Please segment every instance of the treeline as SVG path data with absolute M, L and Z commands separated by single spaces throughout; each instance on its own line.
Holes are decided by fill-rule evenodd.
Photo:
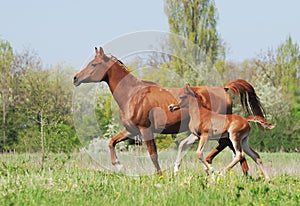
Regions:
M 281 151 L 292 152 L 299 149 L 300 145 L 300 60 L 300 49 L 298 44 L 292 41 L 292 39 L 289 35 L 286 40 L 279 45 L 276 49 L 267 51 L 260 54 L 258 57 L 238 63 L 229 63 L 222 62 L 220 67 L 218 69 L 222 75 L 224 80 L 227 81 L 238 78 L 244 79 L 250 82 L 254 87 L 265 109 L 267 115 L 267 119 L 275 124 L 276 126 L 273 130 L 263 132 L 256 128 L 251 131 L 250 145 L 262 151 Z M 240 114 L 245 115 L 242 111 L 235 110 L 235 112 Z M 239 102 L 234 103 L 239 105 Z
M 10 43 L 4 40 L 0 40 L 0 69 L 1 73 L 0 80 L 0 99 L 1 110 L 0 147 L 1 151 L 35 152 L 39 151 L 66 152 L 70 152 L 79 145 L 73 126 L 71 113 L 72 95 L 72 85 L 70 77 L 74 72 L 72 68 L 60 65 L 45 69 L 37 55 L 30 51 L 24 51 L 20 53 L 14 53 Z
M 76 70 L 70 66 L 62 65 L 57 65 L 49 67 L 44 67 L 38 55 L 32 51 L 26 50 L 19 52 L 15 52 L 8 41 L 0 39 L 0 115 L 1 119 L 0 136 L 0 152 L 39 152 L 43 154 L 43 158 L 48 152 L 59 153 L 59 152 L 70 153 L 81 148 L 86 142 L 79 138 L 73 120 L 72 105 L 73 101 L 74 87 L 72 80 Z M 90 119 L 84 119 L 82 123 L 86 125 L 84 132 L 92 139 L 103 135 L 107 138 L 111 138 L 117 131 L 121 127 L 117 120 L 118 116 L 117 110 L 112 111 L 112 97 L 109 93 L 98 95 L 95 105 L 95 114 L 102 134 L 95 134 L 95 131 L 89 131 L 89 127 Z M 108 89 L 103 84 L 103 90 Z
M 42 151 L 53 152 L 64 152 L 69 153 L 82 146 L 76 134 L 73 122 L 72 110 L 73 86 L 71 80 L 75 72 L 71 67 L 60 65 L 45 69 L 37 55 L 29 51 L 24 51 L 20 53 L 14 53 L 8 41 L 1 40 L 0 60 L 1 72 L 0 84 L 1 110 L 0 147 L 1 151 L 34 152 Z M 259 57 L 239 63 L 218 60 L 213 69 L 217 70 L 224 84 L 229 81 L 240 78 L 250 81 L 255 88 L 265 109 L 269 121 L 273 122 L 277 125 L 272 131 L 262 132 L 253 128 L 250 140 L 250 144 L 257 149 L 265 151 L 285 151 L 290 152 L 300 148 L 300 83 L 299 79 L 300 57 L 299 46 L 289 37 L 275 50 L 264 53 Z M 110 93 L 105 91 L 97 96 L 95 107 L 95 112 L 99 127 L 102 132 L 101 137 L 110 138 L 121 128 L 118 119 L 117 108 Z M 170 72 L 166 76 L 166 64 L 155 65 L 157 72 L 149 71 L 139 72 L 135 74 L 138 78 L 151 80 L 165 86 L 182 86 L 184 82 L 175 80 L 170 80 Z M 162 148 L 172 143 L 173 138 L 158 135 L 158 147 Z M 246 115 L 239 106 L 239 98 L 233 97 L 235 101 L 235 113 Z M 186 75 L 184 80 L 196 85 L 202 85 L 203 83 L 195 81 L 194 77 L 190 79 Z M 88 129 L 89 120 L 84 120 Z M 103 84 L 101 90 L 108 90 Z M 91 139 L 99 137 L 91 134 Z M 137 66 L 133 64 L 128 67 L 130 68 Z
M 253 85 L 266 111 L 268 120 L 276 124 L 276 128 L 268 132 L 262 132 L 257 129 L 253 129 L 251 134 L 250 143 L 253 147 L 263 151 L 285 151 L 290 152 L 300 148 L 300 46 L 289 37 L 275 49 L 266 51 L 254 58 L 240 62 L 226 62 L 226 47 L 217 30 L 217 11 L 213 0 L 193 0 L 189 1 L 177 0 L 166 0 L 165 5 L 165 12 L 169 19 L 170 31 L 188 41 L 181 41 L 172 36 L 166 41 L 161 43 L 163 47 L 169 49 L 169 54 L 176 55 L 160 54 L 150 57 L 145 71 L 133 73 L 139 78 L 154 81 L 162 86 L 181 87 L 187 81 L 193 85 L 221 85 L 235 79 L 244 79 Z M 46 69 L 36 54 L 30 51 L 14 52 L 9 42 L 0 39 L 0 113 L 1 117 L 0 138 L 0 151 L 35 152 L 64 152 L 69 153 L 82 146 L 74 127 L 72 112 L 72 101 L 74 88 L 71 81 L 75 71 L 71 67 L 64 65 L 57 65 Z M 119 122 L 117 108 L 110 93 L 106 92 L 97 95 L 95 107 L 95 115 L 102 134 L 95 134 L 89 130 L 89 117 L 81 120 L 86 127 L 85 133 L 91 139 L 99 137 L 110 138 L 122 127 Z M 174 140 L 169 136 L 158 135 L 157 139 L 158 147 L 163 148 Z M 127 65 L 129 69 L 135 70 L 143 66 L 141 62 L 146 62 L 137 60 Z M 239 106 L 239 98 L 233 97 L 235 101 L 234 113 L 245 115 Z M 101 91 L 107 91 L 107 87 L 101 84 Z M 150 64 L 155 70 L 147 71 Z

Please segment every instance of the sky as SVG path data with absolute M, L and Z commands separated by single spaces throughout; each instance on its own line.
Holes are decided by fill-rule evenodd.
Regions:
M 22 1 L 16 0 L 0 0 L 1 11 L 0 16 L 0 38 L 9 41 L 15 52 L 21 52 L 25 49 L 34 50 L 45 65 L 65 64 L 81 68 L 88 57 L 93 54 L 95 46 L 105 45 L 125 35 L 143 31 L 158 31 L 169 32 L 168 19 L 164 12 L 164 0 L 129 0 L 125 1 L 109 0 L 53 0 L 49 1 L 31 0 Z M 240 62 L 246 59 L 255 57 L 261 53 L 271 48 L 275 49 L 290 35 L 295 42 L 300 43 L 300 0 L 294 0 L 271 0 L 253 0 L 249 1 L 233 0 L 215 0 L 219 16 L 218 25 L 218 31 L 228 48 L 227 59 Z

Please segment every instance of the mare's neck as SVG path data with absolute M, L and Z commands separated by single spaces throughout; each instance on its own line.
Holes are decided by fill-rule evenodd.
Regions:
M 114 98 L 120 107 L 122 107 L 134 92 L 136 87 L 140 84 L 140 81 L 130 74 L 130 72 L 126 69 L 124 65 L 118 62 L 115 62 L 109 69 L 107 72 L 107 75 L 105 80 L 107 83 Z

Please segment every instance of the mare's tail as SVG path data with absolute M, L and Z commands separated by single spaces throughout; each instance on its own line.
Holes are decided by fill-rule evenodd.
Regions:
M 268 129 L 269 129 L 269 130 L 274 128 L 276 126 L 271 123 L 267 122 L 266 121 L 263 117 L 257 116 L 248 116 L 250 117 L 246 118 L 248 122 L 249 121 L 259 123 L 263 128 Z
M 241 79 L 237 79 L 226 84 L 224 87 L 225 90 L 229 90 L 235 95 L 240 95 L 240 98 L 243 109 L 250 115 L 254 115 L 264 117 L 265 119 L 265 113 L 258 96 L 257 96 L 255 91 L 252 85 L 246 81 Z
M 247 113 L 248 115 L 252 115 L 259 116 L 265 118 L 265 112 L 262 106 L 258 96 L 257 96 L 255 91 L 252 85 L 246 81 L 241 79 L 237 79 L 228 83 L 224 86 L 225 91 L 229 90 L 235 95 L 239 95 L 242 107 Z M 258 125 L 261 130 L 262 128 Z

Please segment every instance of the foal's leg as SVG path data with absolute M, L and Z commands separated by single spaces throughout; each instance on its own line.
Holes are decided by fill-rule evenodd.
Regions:
M 249 168 L 245 157 L 242 157 L 241 161 L 240 159 L 240 165 L 241 163 L 242 170 L 245 176 L 249 175 L 248 174 Z M 227 140 L 227 142 L 226 143 L 235 155 L 236 155 L 236 153 L 232 143 L 230 140 L 231 139 L 224 138 L 222 138 Z
M 248 142 L 248 135 L 244 140 L 243 138 L 242 145 L 243 149 L 245 153 L 251 157 L 259 166 L 261 172 L 267 182 L 271 181 L 270 180 L 270 179 L 267 173 L 264 168 L 262 161 L 259 155 L 259 154 L 249 147 Z
M 117 143 L 121 142 L 127 139 L 131 136 L 133 136 L 128 131 L 124 129 L 124 130 L 120 132 L 110 140 L 109 146 L 111 157 L 112 164 L 116 166 L 118 168 L 116 169 L 121 169 L 121 167 L 120 163 L 117 158 L 115 147 Z
M 237 134 L 233 133 L 229 133 L 229 137 L 231 141 L 235 151 L 235 156 L 232 161 L 232 162 L 229 163 L 225 168 L 223 172 L 225 173 L 236 165 L 244 156 L 243 152 L 242 151 L 241 143 L 240 141 L 241 137 L 237 136 Z
M 178 153 L 177 158 L 175 162 L 174 169 L 174 173 L 176 174 L 179 170 L 180 165 L 184 154 L 183 155 L 183 151 L 187 149 L 190 146 L 197 140 L 198 140 L 198 137 L 192 134 L 190 135 L 185 139 L 180 142 L 178 149 Z
M 225 138 L 220 138 L 219 142 L 218 140 L 219 145 L 206 157 L 206 161 L 210 164 L 212 164 L 212 160 L 223 150 L 228 146 L 233 152 L 235 155 L 235 151 L 233 146 L 230 140 L 231 139 Z M 246 159 L 243 157 L 240 161 L 240 162 L 242 169 L 243 172 L 247 177 L 249 169 Z
M 141 134 L 145 141 L 147 148 L 148 152 L 153 163 L 157 171 L 157 173 L 160 177 L 162 174 L 162 172 L 158 162 L 158 157 L 157 150 L 153 133 L 151 129 L 149 128 L 144 128 L 140 129 Z
M 202 163 L 205 169 L 205 171 L 209 176 L 209 174 L 211 170 L 210 166 L 206 160 L 204 159 L 203 155 L 203 151 L 205 146 L 207 142 L 209 137 L 207 133 L 203 133 L 205 134 L 201 134 L 198 147 L 196 153 L 198 158 Z

